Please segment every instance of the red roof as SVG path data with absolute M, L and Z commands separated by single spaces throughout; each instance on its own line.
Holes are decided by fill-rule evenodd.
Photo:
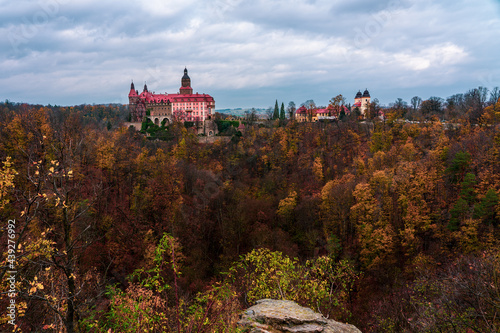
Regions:
M 305 106 L 302 106 L 296 110 L 296 113 L 306 113 L 307 110 Z
M 149 103 L 152 102 L 165 102 L 170 101 L 171 103 L 186 102 L 214 102 L 213 97 L 207 94 L 154 94 L 150 92 L 142 92 L 139 97 Z
M 361 107 L 361 102 L 358 102 L 353 105 L 355 107 Z

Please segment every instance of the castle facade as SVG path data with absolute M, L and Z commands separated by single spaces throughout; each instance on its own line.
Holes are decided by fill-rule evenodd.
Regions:
M 132 122 L 142 122 L 145 117 L 151 119 L 155 124 L 160 125 L 163 121 L 167 125 L 174 121 L 182 121 L 203 122 L 211 119 L 215 109 L 215 102 L 213 97 L 207 94 L 194 94 L 191 85 L 191 81 L 186 68 L 184 68 L 184 75 L 181 79 L 181 86 L 178 93 L 174 94 L 157 94 L 149 91 L 145 83 L 143 91 L 139 94 L 132 81 L 129 96 L 129 109 Z

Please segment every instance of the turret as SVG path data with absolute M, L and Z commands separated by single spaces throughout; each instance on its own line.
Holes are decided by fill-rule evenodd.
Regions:
M 184 70 L 184 74 L 181 80 L 181 85 L 183 88 L 190 87 L 191 85 L 190 77 L 188 76 L 188 72 L 186 67 Z
M 129 98 L 129 108 L 131 121 L 140 121 L 139 117 L 137 113 L 137 105 L 139 98 L 137 90 L 136 90 L 133 82 L 132 80 L 130 91 L 128 96 Z
M 135 91 L 135 87 L 133 82 L 132 80 L 130 91 L 128 96 L 130 97 L 128 98 L 135 96 L 137 96 L 138 95 L 136 89 Z
M 191 87 L 191 83 L 190 78 L 188 75 L 188 72 L 186 67 L 184 70 L 184 74 L 181 80 L 181 83 L 180 94 L 192 94 L 193 91 Z

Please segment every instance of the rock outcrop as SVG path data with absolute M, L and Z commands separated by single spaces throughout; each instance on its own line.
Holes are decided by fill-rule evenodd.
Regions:
M 256 304 L 248 309 L 242 314 L 241 319 L 238 324 L 245 332 L 252 333 L 349 333 L 362 333 L 355 326 L 330 320 L 308 308 L 303 307 L 292 301 L 264 299 L 256 302 Z

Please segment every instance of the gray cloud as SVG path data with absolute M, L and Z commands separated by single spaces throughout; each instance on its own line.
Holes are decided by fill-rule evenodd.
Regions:
M 481 85 L 489 87 L 500 86 L 500 70 L 496 64 L 500 46 L 497 36 L 500 26 L 498 1 L 486 0 L 476 1 L 386 0 L 382 1 L 354 0 L 287 0 L 175 0 L 125 1 L 119 2 L 90 0 L 0 1 L 4 11 L 0 14 L 0 42 L 5 46 L 0 51 L 0 99 L 57 104 L 127 102 L 128 85 L 133 78 L 140 86 L 146 80 L 150 88 L 159 92 L 176 92 L 184 66 L 188 66 L 195 91 L 209 93 L 215 96 L 217 107 L 265 107 L 274 103 L 275 99 L 286 102 L 293 99 L 297 104 L 312 98 L 319 104 L 327 104 L 330 98 L 342 92 L 350 101 L 358 89 L 369 88 L 372 95 L 384 103 L 389 103 L 399 97 L 409 100 L 415 94 L 427 99 L 432 94 L 444 97 Z

